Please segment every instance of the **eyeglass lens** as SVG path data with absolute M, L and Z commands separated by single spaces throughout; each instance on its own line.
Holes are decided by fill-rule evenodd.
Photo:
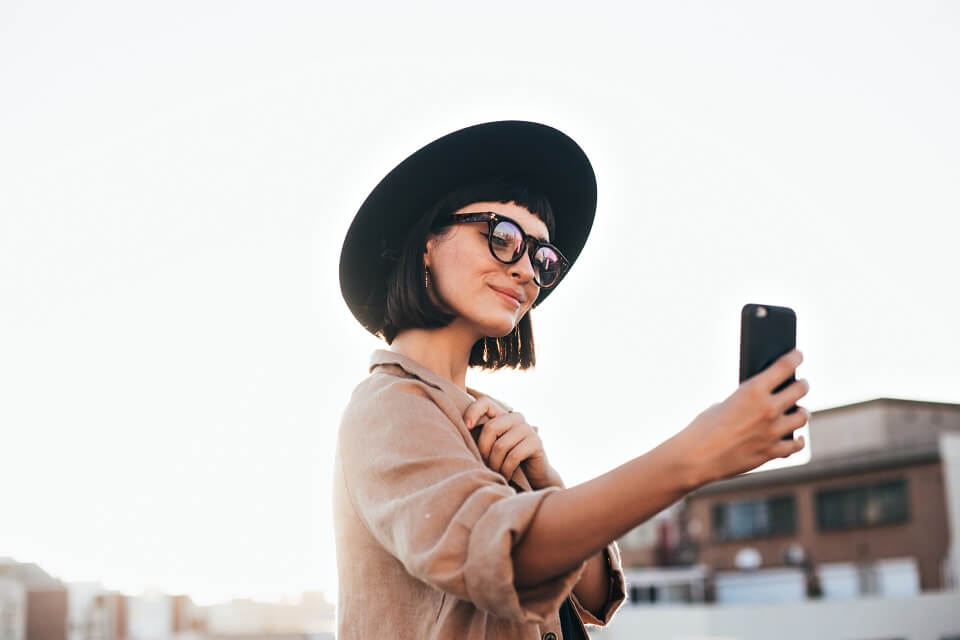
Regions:
M 509 221 L 501 221 L 495 225 L 491 238 L 491 243 L 496 257 L 503 262 L 512 263 L 527 249 L 523 239 L 523 234 L 519 227 Z M 557 254 L 552 248 L 540 246 L 533 254 L 532 261 L 537 283 L 541 286 L 550 287 L 559 275 L 560 262 Z

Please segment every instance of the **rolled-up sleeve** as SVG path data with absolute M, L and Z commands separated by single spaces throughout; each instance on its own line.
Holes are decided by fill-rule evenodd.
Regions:
M 466 600 L 500 618 L 541 623 L 554 615 L 581 575 L 586 563 L 533 587 L 516 590 L 511 551 L 527 530 L 546 496 L 558 487 L 518 493 L 499 474 L 486 467 L 470 449 L 454 423 L 414 381 L 398 381 L 351 403 L 344 415 L 338 439 L 345 485 L 355 510 L 376 540 L 413 576 L 460 599 Z
M 584 623 L 599 626 L 606 626 L 626 599 L 626 588 L 625 577 L 622 567 L 622 562 L 618 546 L 615 541 L 607 545 L 604 550 L 604 554 L 607 561 L 607 567 L 609 582 L 609 586 L 607 599 L 602 609 L 602 617 L 599 618 L 578 600 L 575 593 L 570 594 L 572 603 L 576 611 Z

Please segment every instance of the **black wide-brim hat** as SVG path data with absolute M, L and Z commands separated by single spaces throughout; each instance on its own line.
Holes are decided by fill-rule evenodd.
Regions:
M 428 144 L 405 159 L 384 177 L 363 202 L 348 230 L 342 247 L 339 274 L 342 294 L 354 317 L 375 336 L 383 326 L 388 277 L 409 231 L 420 218 L 443 197 L 461 186 L 496 176 L 517 176 L 548 198 L 555 217 L 556 233 L 551 239 L 573 266 L 585 244 L 594 220 L 597 196 L 596 177 L 586 154 L 569 136 L 550 126 L 527 121 L 498 121 L 471 126 L 446 135 Z M 541 289 L 533 307 L 540 305 L 561 283 L 547 289 Z

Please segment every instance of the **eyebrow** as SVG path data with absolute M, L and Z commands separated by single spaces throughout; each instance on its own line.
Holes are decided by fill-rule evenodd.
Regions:
M 514 219 L 499 213 L 495 211 L 492 213 L 496 213 L 501 216 L 506 217 L 515 222 L 526 234 L 539 240 L 546 243 L 550 242 L 548 238 L 538 235 L 534 235 L 527 232 L 519 222 Z
M 511 217 L 494 210 L 487 210 L 485 211 L 472 212 L 473 213 L 488 213 L 497 215 L 503 218 L 505 218 L 518 225 L 523 232 L 528 236 L 533 237 L 542 242 L 550 244 L 550 240 L 546 237 L 539 235 L 529 234 L 520 223 Z M 470 215 L 471 212 L 463 212 L 462 214 L 453 214 L 456 215 Z

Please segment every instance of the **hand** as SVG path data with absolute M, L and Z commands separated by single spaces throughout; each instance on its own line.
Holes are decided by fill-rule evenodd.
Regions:
M 509 481 L 518 467 L 522 468 L 533 489 L 538 489 L 548 486 L 563 486 L 558 474 L 549 463 L 536 428 L 528 424 L 521 413 L 508 411 L 487 397 L 482 397 L 469 405 L 464 414 L 464 420 L 468 429 L 481 428 L 477 444 L 485 464 Z
M 795 349 L 776 360 L 769 368 L 743 382 L 734 393 L 721 403 L 715 404 L 697 416 L 689 426 L 675 436 L 681 456 L 694 467 L 691 474 L 695 487 L 746 472 L 774 458 L 785 458 L 803 449 L 804 441 L 802 435 L 795 440 L 782 440 L 783 436 L 803 426 L 809 420 L 809 412 L 801 406 L 792 414 L 783 413 L 809 392 L 809 383 L 803 379 L 798 379 L 774 395 L 773 390 L 790 377 L 802 361 L 802 354 Z

